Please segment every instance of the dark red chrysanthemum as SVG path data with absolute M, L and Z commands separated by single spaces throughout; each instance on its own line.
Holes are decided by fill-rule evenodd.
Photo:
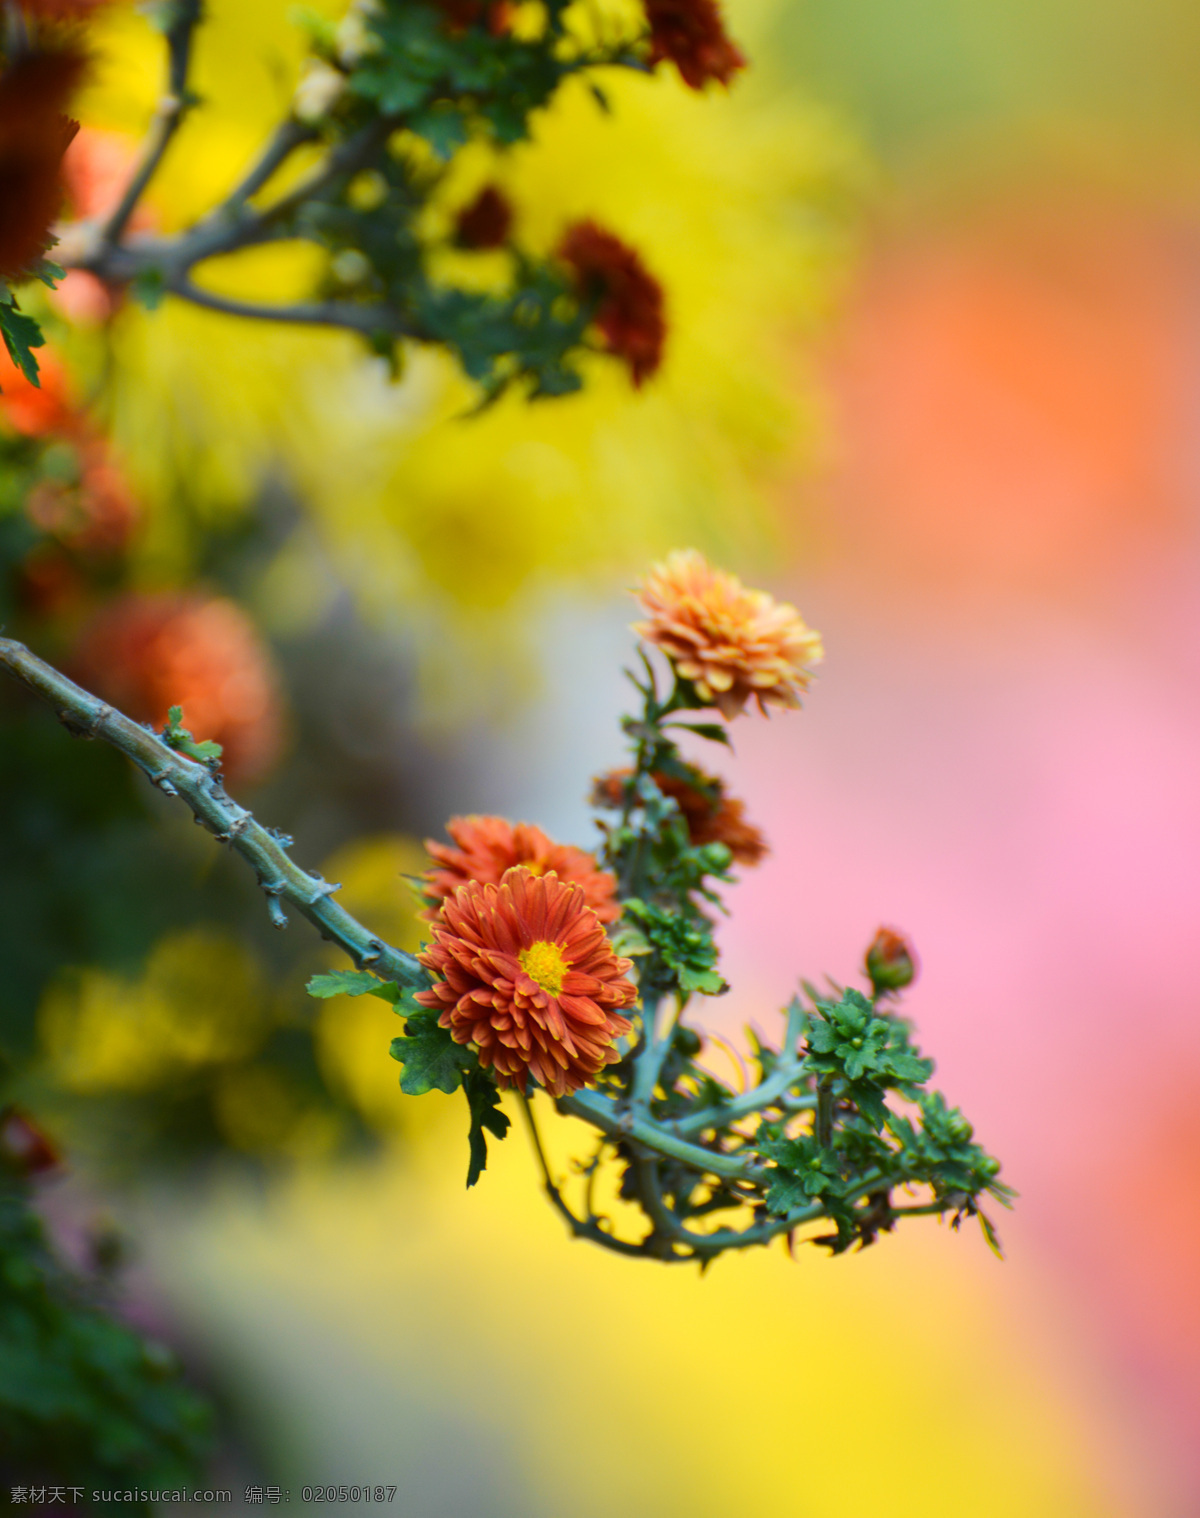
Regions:
M 257 778 L 274 764 L 282 747 L 283 723 L 276 676 L 270 656 L 244 613 L 231 601 L 197 595 L 131 595 L 111 603 L 82 633 L 73 663 L 82 682 L 136 719 L 161 725 L 174 704 L 184 707 L 184 725 L 199 739 L 212 739 L 224 746 L 223 767 L 232 780 Z
M 107 0 L 20 0 L 20 7 L 26 12 L 49 20 L 60 21 L 82 20 L 105 4 Z
M 593 855 L 575 846 L 555 843 L 540 829 L 530 823 L 512 823 L 502 817 L 473 815 L 452 818 L 445 826 L 456 848 L 426 839 L 425 847 L 435 865 L 424 877 L 424 893 L 440 904 L 467 882 L 498 884 L 509 869 L 523 865 L 537 876 L 553 871 L 561 880 L 580 886 L 587 903 L 603 923 L 614 921 L 621 911 L 615 898 L 616 880 L 611 873 L 599 869 Z M 438 907 L 422 914 L 428 921 L 438 920 Z
M 626 360 L 636 387 L 657 370 L 661 362 L 666 333 L 663 288 L 645 267 L 636 251 L 589 219 L 569 227 L 559 247 L 559 255 L 573 271 L 583 298 L 598 301 L 595 320 L 610 352 Z
M 482 189 L 477 197 L 460 211 L 455 225 L 455 240 L 461 247 L 472 250 L 483 250 L 501 247 L 507 240 L 512 226 L 513 214 L 511 204 L 498 188 L 490 185 Z
M 0 278 L 17 279 L 42 255 L 50 241 L 50 229 L 62 206 L 61 164 L 64 153 L 78 127 L 62 113 L 81 77 L 87 60 L 79 50 L 66 47 L 27 52 L 0 73 Z
M 582 889 L 552 873 L 539 876 L 522 867 L 508 871 L 499 885 L 469 882 L 445 902 L 430 945 L 418 958 L 438 979 L 430 990 L 416 993 L 418 1003 L 440 1011 L 439 1022 L 458 1043 L 476 1048 L 482 1066 L 494 1070 L 498 1086 L 523 1088 L 530 1077 L 559 1097 L 592 1083 L 601 1071 L 620 1057 L 613 1041 L 632 1029 L 620 1010 L 632 1006 L 638 993 L 627 975 L 632 963 L 615 955 L 596 914 L 587 904 Z
M 735 73 L 746 65 L 745 57 L 725 31 L 716 0 L 645 0 L 645 9 L 651 32 L 651 63 L 675 62 L 684 83 L 699 91 L 710 79 L 726 85 Z
M 434 0 L 438 7 L 446 16 L 451 28 L 458 31 L 464 30 L 482 20 L 491 34 L 497 37 L 504 35 L 511 27 L 513 16 L 513 7 L 509 0 Z
M 661 793 L 675 800 L 687 825 L 689 842 L 696 847 L 719 842 L 729 849 L 734 861 L 745 866 L 756 866 L 770 851 L 761 830 L 745 818 L 745 803 L 739 799 L 728 796 L 720 779 L 693 768 L 692 780 L 656 771 L 650 776 Z M 593 801 L 597 806 L 618 807 L 624 802 L 626 780 L 634 772 L 627 768 L 615 770 L 597 778 L 594 784 Z

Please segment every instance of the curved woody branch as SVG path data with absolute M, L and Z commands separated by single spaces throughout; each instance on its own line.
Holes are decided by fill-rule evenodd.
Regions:
M 324 938 L 339 945 L 359 967 L 403 986 L 420 989 L 430 984 L 426 972 L 413 955 L 386 944 L 332 899 L 337 887 L 303 870 L 288 854 L 289 841 L 258 823 L 249 811 L 229 797 L 215 768 L 179 753 L 160 737 L 77 685 L 16 640 L 0 637 L 0 667 L 49 705 L 72 736 L 103 740 L 127 756 L 165 794 L 183 800 L 199 823 L 242 856 L 255 871 L 276 927 L 285 927 L 284 902 L 314 924 Z M 558 1101 L 561 1112 L 582 1120 L 609 1137 L 628 1140 L 659 1159 L 683 1162 L 699 1174 L 746 1182 L 759 1180 L 763 1168 L 732 1154 L 690 1143 L 648 1117 L 634 1117 L 598 1091 L 584 1090 Z M 650 1252 L 607 1235 L 594 1216 L 581 1221 L 569 1209 L 546 1172 L 547 1192 L 576 1234 L 627 1254 Z M 699 1250 L 712 1238 L 721 1241 L 715 1247 L 730 1247 L 725 1234 L 701 1236 L 672 1223 L 672 1236 Z M 729 1232 L 728 1241 L 761 1242 L 751 1229 L 745 1236 Z M 769 1231 L 784 1231 L 782 1223 Z
M 323 937 L 338 944 L 358 966 L 404 986 L 421 988 L 429 981 L 415 957 L 380 940 L 331 898 L 338 887 L 302 869 L 290 856 L 285 839 L 257 823 L 252 814 L 229 797 L 215 769 L 180 754 L 149 729 L 139 725 L 68 679 L 17 641 L 0 637 L 0 666 L 51 706 L 73 736 L 102 739 L 126 755 L 166 796 L 178 796 L 219 842 L 226 843 L 250 863 L 268 900 L 276 927 L 287 925 L 281 904 L 287 903 L 316 926 Z

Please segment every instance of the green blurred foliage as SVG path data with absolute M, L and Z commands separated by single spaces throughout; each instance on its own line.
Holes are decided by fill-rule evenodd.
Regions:
M 93 1490 L 175 1491 L 196 1485 L 209 1444 L 211 1414 L 205 1404 L 180 1382 L 177 1360 L 165 1346 L 143 1338 L 109 1315 L 100 1284 L 69 1271 L 52 1255 L 23 1185 L 5 1176 L 0 1181 L 0 1467 L 6 1486 L 84 1488 L 84 1505 L 96 1512 L 136 1511 L 148 1514 L 158 1507 L 147 1500 L 92 1503 Z

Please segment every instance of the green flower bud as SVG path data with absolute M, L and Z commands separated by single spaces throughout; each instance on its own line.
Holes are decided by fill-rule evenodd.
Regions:
M 905 937 L 890 927 L 880 927 L 866 953 L 865 968 L 876 996 L 903 989 L 913 981 L 917 972 L 915 951 Z

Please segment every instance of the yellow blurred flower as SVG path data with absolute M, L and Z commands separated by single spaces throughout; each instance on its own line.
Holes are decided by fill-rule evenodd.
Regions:
M 513 242 L 533 255 L 550 255 L 569 225 L 592 217 L 637 250 L 664 288 L 669 332 L 662 370 L 638 393 L 619 364 L 599 354 L 588 362 L 583 394 L 532 405 L 515 395 L 470 418 L 475 392 L 445 355 L 427 348 L 410 352 L 400 384 L 349 335 L 243 321 L 167 300 L 153 313 L 130 306 L 113 323 L 107 404 L 117 443 L 150 507 L 138 568 L 143 580 L 186 579 L 200 527 L 245 514 L 267 478 L 282 479 L 310 517 L 307 550 L 353 591 L 365 616 L 382 626 L 428 622 L 440 635 L 420 640 L 425 656 L 454 662 L 456 679 L 440 682 L 440 699 L 477 704 L 505 659 L 504 615 L 554 579 L 604 583 L 684 538 L 724 554 L 763 558 L 774 533 L 772 490 L 782 471 L 810 455 L 814 423 L 803 356 L 807 335 L 828 307 L 848 258 L 850 211 L 864 172 L 858 151 L 835 118 L 792 94 L 768 96 L 752 80 L 702 99 L 666 72 L 655 79 L 613 70 L 600 81 L 614 109 L 606 115 L 583 83 L 570 82 L 538 120 L 536 139 L 502 155 L 479 143 L 456 156 L 424 231 L 450 236 L 459 213 L 490 183 L 514 205 Z M 205 103 L 190 116 L 151 195 L 166 230 L 194 220 L 236 182 L 295 93 L 304 52 L 283 0 L 218 0 L 201 35 L 196 86 Z M 113 11 L 102 25 L 103 66 L 81 109 L 87 123 L 128 132 L 148 121 L 160 81 L 158 41 L 132 11 Z M 210 261 L 196 280 L 229 296 L 284 302 L 307 294 L 328 263 L 320 249 L 287 243 Z M 447 251 L 437 277 L 484 284 L 504 277 L 506 252 Z M 749 46 L 770 17 L 731 9 L 730 29 Z M 103 364 L 81 336 L 76 360 L 99 378 Z M 297 597 L 284 594 L 289 632 L 296 628 Z M 313 621 L 325 612 L 328 594 L 308 601 Z M 311 580 L 289 558 L 288 584 Z M 303 152 L 277 188 L 306 167 Z M 259 608 L 270 625 L 271 597 Z
M 167 935 L 155 946 L 139 979 L 129 980 L 90 966 L 62 977 L 47 990 L 39 1010 L 39 1031 L 54 1074 L 66 1089 L 82 1092 L 151 1090 L 196 1070 L 242 1060 L 254 1051 L 267 1033 L 268 993 L 258 964 L 239 943 L 219 931 L 197 927 Z

